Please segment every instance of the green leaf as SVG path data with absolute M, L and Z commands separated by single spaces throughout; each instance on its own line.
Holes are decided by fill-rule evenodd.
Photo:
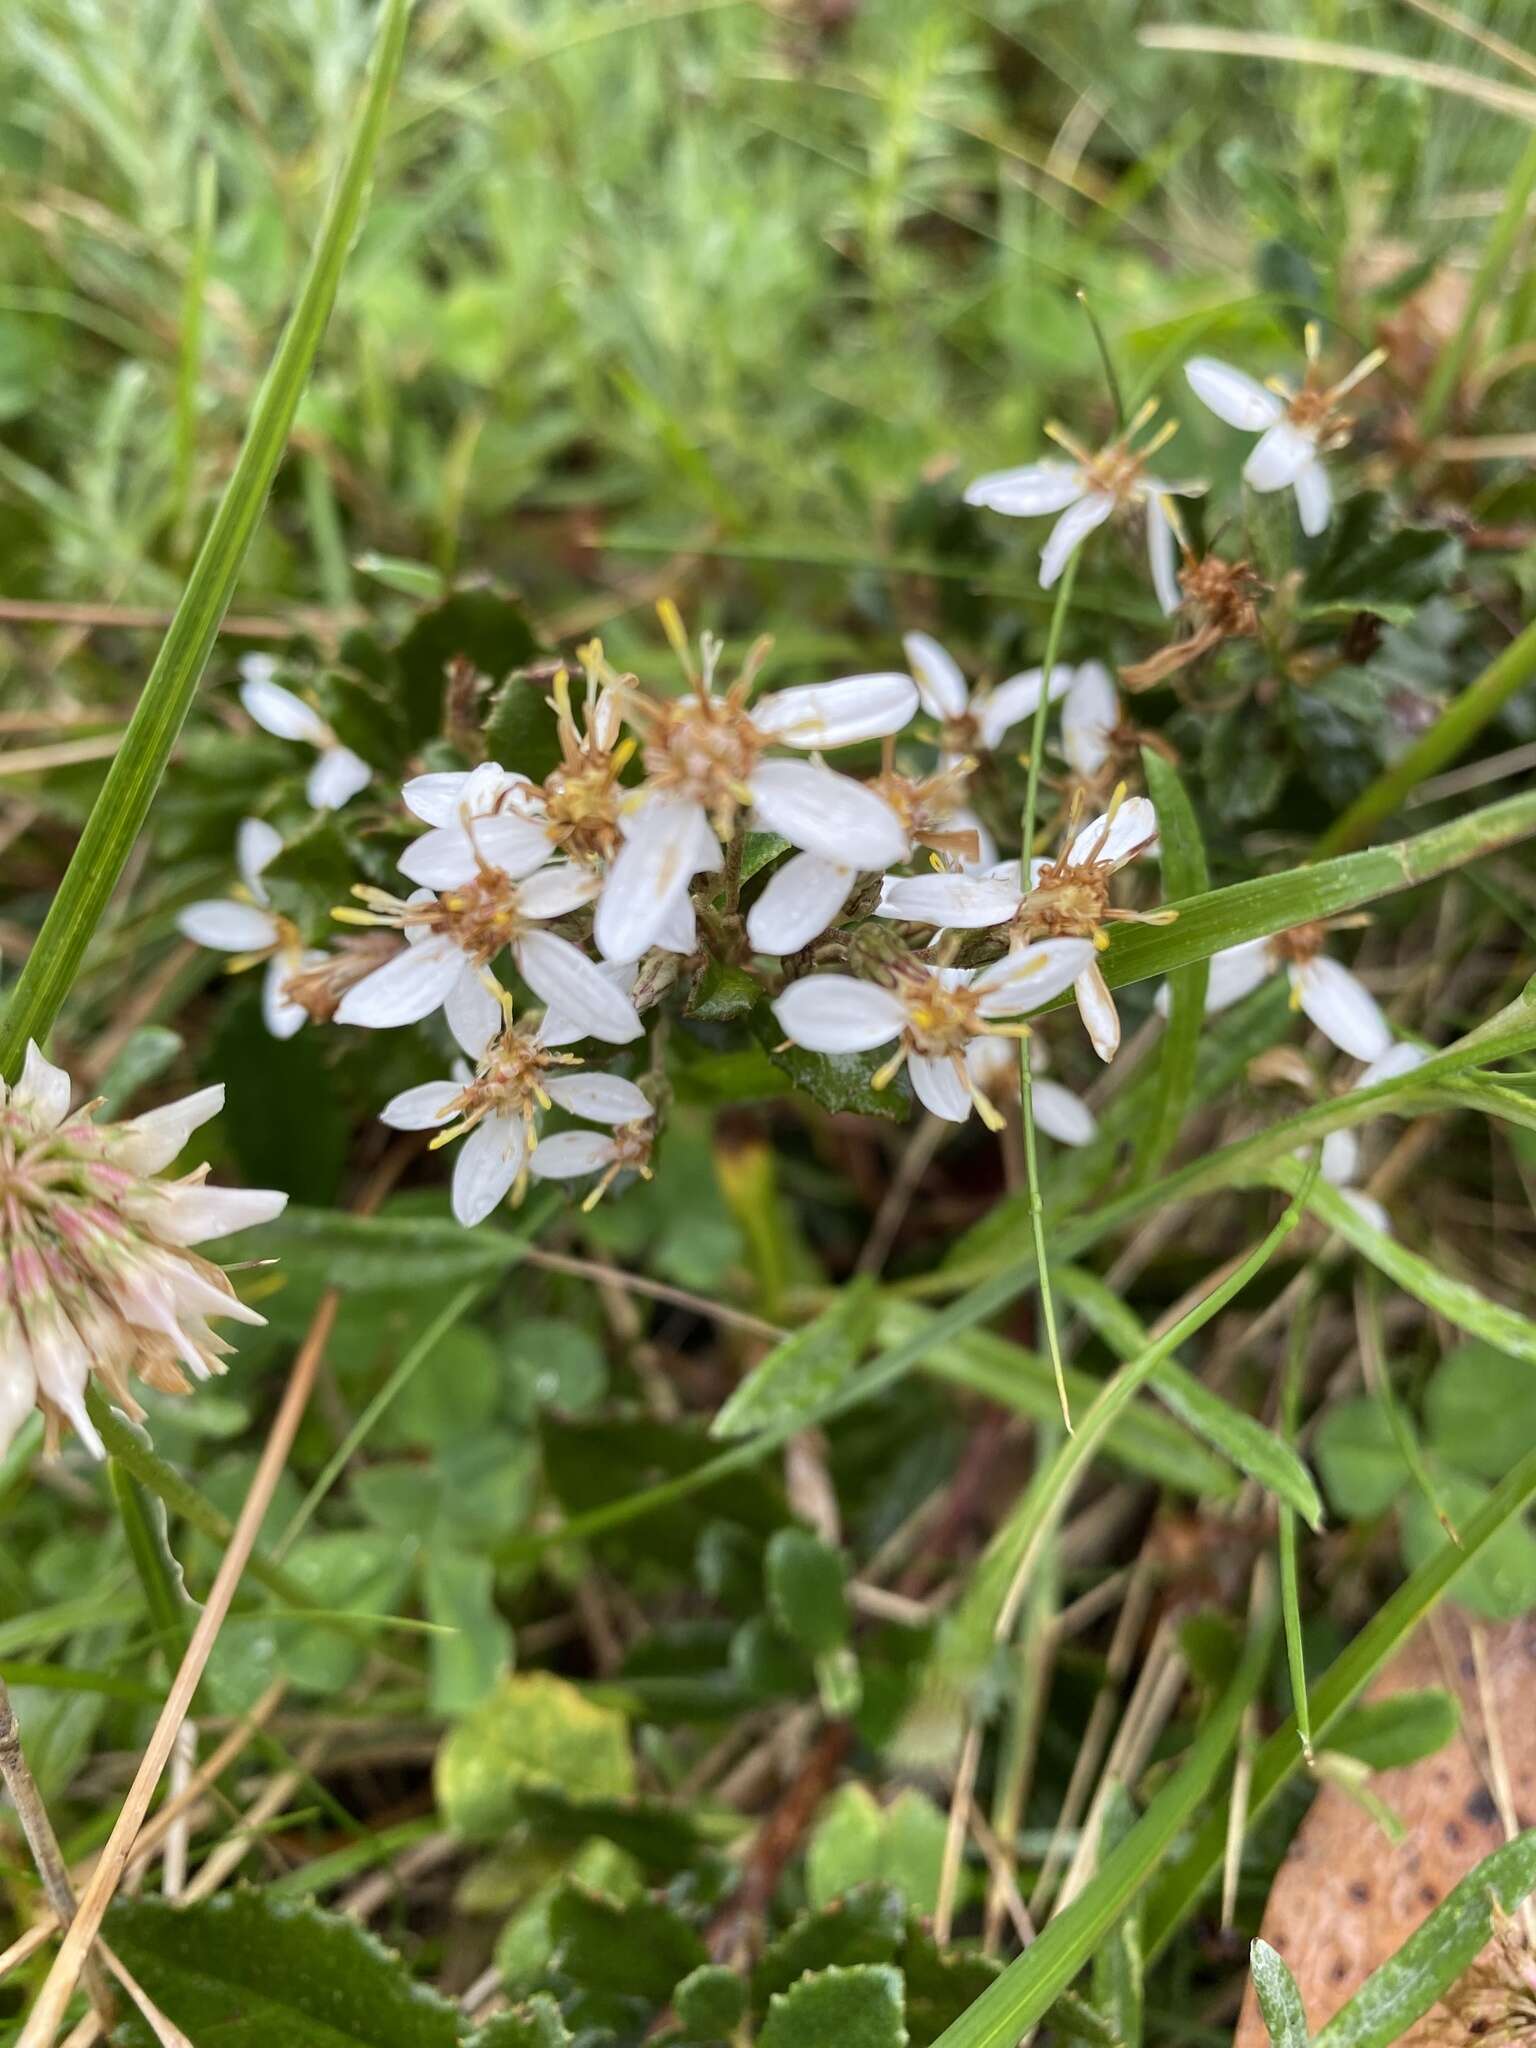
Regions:
M 489 1559 L 440 1545 L 432 1547 L 423 1561 L 423 1598 L 428 1620 L 454 1633 L 431 1638 L 429 1706 L 434 1714 L 450 1718 L 477 1706 L 490 1692 L 512 1657 L 512 1633 L 496 1606 L 494 1569 Z
M 1424 1411 L 1427 1445 L 1437 1458 L 1475 1476 L 1495 1481 L 1506 1470 L 1511 1459 L 1536 1446 L 1536 1372 L 1530 1362 L 1512 1357 L 1487 1343 L 1472 1341 L 1453 1349 L 1436 1369 L 1425 1392 Z
M 555 2000 L 546 1993 L 538 1993 L 525 2003 L 492 2018 L 468 2037 L 464 2048 L 570 2048 L 572 2039 Z
M 904 1909 L 902 1894 L 889 1883 L 858 1883 L 799 1915 L 786 1930 L 770 1942 L 752 1974 L 752 2002 L 761 2010 L 773 1995 L 786 1990 L 805 1974 L 836 1966 L 893 1962 L 903 1939 Z
M 763 997 L 763 988 L 756 978 L 744 969 L 722 961 L 709 958 L 696 980 L 687 1000 L 686 1015 L 702 1022 L 731 1022 L 749 1014 Z
M 442 734 L 447 670 L 455 659 L 467 660 L 479 674 L 498 684 L 533 659 L 540 649 L 521 604 L 506 594 L 484 587 L 457 591 L 420 615 L 396 651 L 395 662 L 400 678 L 400 700 L 411 740 L 417 744 Z M 523 687 L 516 711 L 538 712 L 549 731 L 550 752 L 546 767 L 511 758 L 512 744 L 527 737 L 518 717 L 498 704 L 487 731 L 487 744 L 504 763 L 538 779 L 557 758 L 553 719 L 537 690 Z
M 1358 493 L 1340 507 L 1329 528 L 1324 550 L 1308 571 L 1301 595 L 1303 610 L 1329 612 L 1369 610 L 1389 619 L 1411 617 L 1415 608 L 1451 586 L 1461 571 L 1463 552 L 1460 541 L 1447 530 L 1406 527 L 1383 493 Z
M 509 1335 L 508 1356 L 536 1406 L 554 1408 L 573 1415 L 586 1412 L 600 1404 L 608 1383 L 608 1363 L 602 1347 L 587 1329 L 570 1320 L 542 1317 L 519 1319 Z
M 875 1883 L 894 1887 L 912 1912 L 931 1915 L 937 1902 L 946 1830 L 945 1816 L 923 1793 L 908 1787 L 883 1809 L 864 1785 L 850 1781 L 826 1804 L 807 1848 L 806 1891 L 813 1904 L 825 1906 L 861 1885 Z
M 348 1919 L 325 1912 L 307 1901 L 276 1901 L 261 1892 L 243 1889 L 188 1906 L 153 1898 L 117 1899 L 104 1922 L 107 1939 L 155 2002 L 195 2043 L 218 2043 L 224 2048 L 395 2048 L 459 2048 L 458 2011 L 412 1978 L 401 1959 Z M 156 2036 L 130 2009 L 113 2038 L 127 2048 L 155 2048 Z
M 0 1075 L 14 1080 L 28 1039 L 44 1043 L 67 996 L 140 831 L 193 698 L 258 525 L 328 320 L 346 257 L 357 235 L 391 92 L 405 45 L 409 0 L 389 0 L 380 17 L 372 78 L 300 290 L 278 349 L 260 388 L 244 443 L 148 679 L 0 1022 Z
M 888 1047 L 865 1053 L 817 1054 L 795 1045 L 783 1045 L 770 1013 L 761 1027 L 768 1058 L 798 1089 L 831 1114 L 855 1113 L 902 1121 L 910 1109 L 911 1095 L 904 1068 L 886 1087 L 876 1089 L 872 1081 L 889 1060 Z
M 657 1899 L 643 1898 L 622 1902 L 569 1881 L 558 1892 L 550 1908 L 550 1927 L 556 1946 L 556 1964 L 561 1972 L 585 1988 L 646 1999 L 657 2005 L 669 2000 L 676 1984 L 709 1960 L 703 1940 L 674 1909 Z
M 132 1031 L 109 1064 L 99 1083 L 99 1092 L 105 1099 L 99 1115 L 102 1121 L 116 1119 L 123 1115 L 134 1094 L 164 1072 L 181 1053 L 184 1041 L 177 1032 L 160 1025 L 144 1025 Z
M 1300 1992 L 1288 1967 L 1277 1951 L 1262 1939 L 1255 1939 L 1251 1945 L 1251 1973 L 1260 2013 L 1273 2048 L 1310 2048 L 1310 2036 Z
M 1181 1132 L 1194 1089 L 1204 1018 L 1208 962 L 1198 960 L 1169 976 L 1171 1007 L 1163 1037 L 1153 1106 L 1138 1145 L 1137 1172 L 1146 1177 L 1154 1172 Z M 1142 758 L 1148 792 L 1158 816 L 1163 891 L 1176 898 L 1197 896 L 1208 888 L 1207 863 L 1199 826 L 1181 778 L 1154 748 L 1142 747 Z
M 1409 1474 L 1389 1417 L 1378 1402 L 1364 1398 L 1337 1404 L 1326 1411 L 1313 1436 L 1312 1449 L 1335 1513 L 1352 1520 L 1372 1520 L 1386 1511 L 1405 1484 Z
M 430 565 L 372 551 L 365 551 L 354 558 L 353 567 L 357 572 L 368 576 L 400 594 L 428 601 L 438 600 L 445 594 L 442 573 Z
M 816 1409 L 838 1389 L 857 1364 L 871 1337 L 878 1299 L 873 1280 L 862 1275 L 843 1287 L 823 1314 L 776 1345 L 738 1385 L 713 1420 L 710 1434 L 718 1438 L 747 1437 L 762 1429 L 779 1426 Z
M 1340 1717 L 1329 1735 L 1329 1749 L 1350 1755 L 1376 1771 L 1395 1768 L 1421 1760 L 1441 1748 L 1455 1736 L 1461 1720 L 1457 1698 L 1438 1687 L 1396 1694 L 1354 1707 Z
M 772 2000 L 767 2020 L 758 2038 L 758 2048 L 906 2048 L 907 2034 L 904 2018 L 904 1987 L 899 1971 L 887 1965 L 858 1965 L 845 1968 L 835 1967 L 807 1977 Z
M 311 943 L 324 944 L 337 930 L 331 911 L 350 902 L 350 893 L 357 876 L 357 859 L 335 812 L 320 813 L 287 842 L 262 873 L 276 909 L 293 920 Z
M 1004 1966 L 995 1958 L 953 1943 L 941 1949 L 923 1922 L 915 1917 L 909 1921 L 907 1942 L 900 1959 L 905 1985 L 910 2048 L 926 2048 L 996 1981 Z
M 253 1185 L 284 1188 L 300 1203 L 324 1204 L 336 1194 L 351 1145 L 352 1125 L 318 1034 L 306 1031 L 284 1040 L 275 1039 L 266 1029 L 253 976 L 242 996 L 226 1008 L 212 1038 L 209 1065 L 214 1073 L 240 1077 L 227 1092 L 222 1125 L 246 1181 Z M 311 1213 L 331 1217 L 335 1213 L 322 1208 Z
M 386 1209 L 376 1217 L 360 1217 L 332 1210 L 292 1205 L 273 1223 L 234 1239 L 235 1257 L 255 1256 L 281 1259 L 284 1277 L 313 1279 L 316 1284 L 333 1284 L 347 1293 L 399 1293 L 422 1287 L 446 1288 L 509 1270 L 520 1261 L 526 1239 L 489 1222 L 470 1233 L 454 1222 Z
M 851 1626 L 846 1591 L 846 1568 L 840 1553 L 807 1529 L 791 1525 L 775 1533 L 765 1553 L 765 1582 L 770 1610 L 779 1626 L 813 1658 L 825 1656 L 846 1644 Z
M 1508 1914 L 1536 1887 L 1536 1830 L 1530 1830 L 1493 1852 L 1462 1880 L 1388 1961 L 1380 1966 L 1316 2036 L 1315 2048 L 1386 2048 L 1424 2014 L 1474 1960 L 1491 1935 L 1494 1901 Z
M 1462 1576 L 1457 1588 L 1457 1600 L 1490 1620 L 1516 1620 L 1536 1605 L 1536 1538 L 1527 1519 L 1511 1520 L 1487 1546 Z M 1430 1501 L 1417 1490 L 1406 1498 L 1399 1509 L 1404 1560 L 1412 1570 L 1434 1555 L 1444 1538 L 1444 1529 Z M 1458 1531 L 1474 1516 L 1488 1497 L 1484 1484 L 1450 1471 L 1435 1475 L 1438 1504 Z
M 467 1715 L 444 1741 L 436 1759 L 435 1790 L 444 1821 L 455 1832 L 473 1839 L 496 1839 L 518 1818 L 521 1787 L 548 1788 L 575 1797 L 626 1797 L 634 1791 L 635 1775 L 626 1719 L 613 1709 L 590 1702 L 576 1687 L 548 1672 L 506 1675 L 489 1698 Z
M 734 2036 L 746 2012 L 746 1986 L 738 1974 L 726 1966 L 706 1963 L 694 1970 L 677 1985 L 673 2001 L 679 2021 L 687 2034 L 700 2039 L 727 2040 Z
M 1095 1952 L 1092 1969 L 1093 2007 L 1107 2018 L 1119 2048 L 1141 2048 L 1144 2026 L 1142 1901 L 1135 1898 Z M 1099 1864 L 1131 1831 L 1137 1819 L 1136 1808 L 1123 1784 L 1114 1785 L 1102 1821 L 1096 1860 Z

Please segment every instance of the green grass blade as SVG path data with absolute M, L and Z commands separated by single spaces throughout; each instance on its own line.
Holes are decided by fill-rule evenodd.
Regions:
M 1207 961 L 1199 959 L 1169 975 L 1171 1006 L 1160 1054 L 1153 1107 L 1138 1149 L 1137 1178 L 1150 1177 L 1172 1146 L 1183 1126 L 1195 1082 L 1209 970 Z M 1157 814 L 1164 890 L 1171 898 L 1198 898 L 1207 891 L 1209 877 L 1203 841 L 1195 814 L 1178 773 L 1154 748 L 1143 747 L 1142 756 L 1148 791 Z
M 1335 1723 L 1467 1567 L 1513 1518 L 1525 1511 L 1536 1498 L 1536 1453 L 1533 1449 L 1514 1466 L 1462 1528 L 1460 1546 L 1447 1541 L 1390 1596 L 1309 1693 L 1314 1740 L 1322 1747 Z M 1161 1950 L 1222 1868 L 1227 1818 L 1223 1809 L 1208 1816 L 1185 1854 L 1167 1870 L 1149 1901 L 1147 1939 L 1149 1959 Z M 1255 1762 L 1247 1805 L 1250 1827 L 1263 1815 L 1284 1783 L 1303 1761 L 1294 1714 L 1264 1743 Z
M 1274 1633 L 1273 1613 L 1261 1614 L 1250 1629 L 1240 1666 L 1176 1773 L 1152 1801 L 1143 1816 L 1076 1899 L 1050 1922 L 1031 1946 L 939 2037 L 934 2048 L 1012 2048 L 1072 1981 L 1128 1904 L 1144 1887 L 1173 1842 L 1208 1795 L 1237 1736 L 1245 1709 L 1256 1695 L 1268 1664 Z
M 1284 1959 L 1266 1942 L 1258 1938 L 1251 1944 L 1251 1974 L 1260 2013 L 1273 2048 L 1309 2048 L 1310 2039 L 1305 2012 L 1299 1989 Z
M 295 307 L 257 398 L 243 447 L 148 680 L 30 955 L 0 1021 L 0 1073 L 14 1079 L 28 1039 L 45 1040 L 65 1000 L 143 823 L 187 714 L 261 515 L 332 306 L 342 269 L 358 227 L 406 34 L 410 0 L 386 0 L 370 85 Z
M 1495 290 L 1508 276 L 1513 284 L 1519 273 L 1511 274 L 1511 259 L 1524 232 L 1532 194 L 1536 189 L 1536 134 L 1529 138 L 1510 181 L 1502 207 L 1487 241 L 1483 255 L 1461 313 L 1459 328 L 1449 346 L 1438 354 L 1421 399 L 1417 422 L 1420 439 L 1428 440 L 1437 432 L 1461 380 L 1467 359 L 1480 330 L 1484 310 Z

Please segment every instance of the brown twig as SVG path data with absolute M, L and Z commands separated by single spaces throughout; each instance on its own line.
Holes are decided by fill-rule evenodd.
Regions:
M 711 1924 L 707 1938 L 711 1956 L 720 1962 L 733 1958 L 750 1938 L 750 1929 L 766 1914 L 783 1872 L 832 1789 L 852 1743 L 852 1728 L 847 1722 L 828 1723 L 803 1762 L 797 1774 L 760 1827 L 746 1856 L 740 1881 Z

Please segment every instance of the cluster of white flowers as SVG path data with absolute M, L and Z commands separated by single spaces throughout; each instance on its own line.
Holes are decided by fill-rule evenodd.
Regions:
M 130 1374 L 161 1392 L 186 1392 L 189 1381 L 220 1373 L 232 1347 L 209 1327 L 212 1317 L 259 1325 L 266 1320 L 236 1296 L 224 1272 L 189 1247 L 274 1219 L 288 1199 L 282 1192 L 210 1187 L 205 1165 L 173 1182 L 159 1178 L 197 1128 L 220 1110 L 225 1092 L 218 1085 L 124 1122 L 95 1122 L 90 1102 L 71 1113 L 70 1077 L 29 1044 L 21 1078 L 9 1090 L 0 1082 L 0 1454 L 35 1407 L 44 1413 L 51 1447 L 67 1422 L 96 1457 L 103 1449 L 86 1407 L 85 1392 L 93 1373 L 114 1405 L 136 1420 L 144 1414 L 129 1388 Z
M 249 818 L 238 834 L 239 895 L 189 906 L 181 930 L 242 966 L 265 962 L 264 1010 L 271 1031 L 285 1037 L 310 1016 L 373 1029 L 417 1024 L 439 1012 L 462 1055 L 448 1078 L 405 1090 L 382 1111 L 390 1126 L 464 1140 L 453 1171 L 453 1210 L 466 1225 L 481 1221 L 530 1176 L 563 1179 L 647 1172 L 665 1081 L 570 1069 L 578 1042 L 633 1048 L 646 1035 L 643 1014 L 701 958 L 756 978 L 788 1043 L 829 1058 L 892 1049 L 872 1077 L 881 1088 L 904 1066 L 917 1099 L 939 1118 L 1001 1122 L 997 1103 L 1018 1086 L 1025 1019 L 1070 989 L 1094 1052 L 1107 1063 L 1120 1048 L 1120 1016 L 1098 959 L 1117 920 L 1166 921 L 1173 912 L 1115 902 L 1126 869 L 1159 853 L 1153 803 L 1125 790 L 1143 736 L 1125 722 L 1117 683 L 1101 661 L 1030 668 L 974 689 L 954 656 L 926 632 L 905 636 L 907 666 L 758 692 L 765 640 L 725 682 L 720 641 L 706 634 L 695 655 L 671 604 L 660 617 L 685 674 L 681 692 L 655 696 L 609 666 L 596 642 L 579 653 L 584 694 L 561 669 L 550 696 L 561 758 L 542 779 L 497 761 L 408 780 L 402 801 L 423 830 L 400 858 L 406 893 L 359 885 L 338 918 L 367 930 L 331 952 L 309 948 L 269 901 L 263 874 L 281 846 L 270 824 Z M 967 502 L 1009 515 L 1059 515 L 1041 556 L 1041 584 L 1054 585 L 1083 539 L 1115 515 L 1144 525 L 1154 587 L 1165 612 L 1181 605 L 1174 499 L 1206 488 L 1153 475 L 1149 462 L 1174 431 L 1149 402 L 1108 447 L 1090 451 L 1057 425 L 1046 430 L 1068 455 L 977 479 Z M 1340 403 L 1379 358 L 1323 389 L 1310 333 L 1306 378 L 1294 393 L 1204 357 L 1185 366 L 1190 386 L 1225 421 L 1263 434 L 1244 473 L 1255 490 L 1294 488 L 1306 532 L 1326 525 L 1331 501 L 1321 457 L 1348 437 Z M 1299 1009 L 1342 1050 L 1367 1063 L 1389 1054 L 1393 1035 L 1364 984 L 1321 951 L 1325 926 L 1310 925 L 1215 955 L 1206 1006 L 1216 1011 L 1283 969 Z M 243 663 L 242 703 L 263 728 L 318 749 L 307 792 L 315 806 L 341 806 L 369 780 L 368 768 L 262 658 Z M 1049 784 L 1062 800 L 1058 852 L 1001 855 L 997 841 L 1005 768 L 1023 762 L 1038 720 L 1051 715 Z M 1031 1092 L 1042 1126 L 1070 1145 L 1090 1141 L 1095 1120 L 1070 1092 L 1044 1077 Z M 879 747 L 879 770 L 859 779 L 824 758 L 856 745 Z M 542 1133 L 544 1117 L 557 1110 L 599 1128 Z M 1196 605 L 1200 565 L 1186 549 L 1185 585 Z M 780 842 L 763 875 L 762 834 Z M 512 976 L 531 1000 L 514 1014 Z M 760 838 L 743 880 L 747 834 Z

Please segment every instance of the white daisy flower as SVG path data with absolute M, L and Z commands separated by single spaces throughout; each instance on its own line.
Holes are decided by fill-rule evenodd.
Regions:
M 1196 357 L 1185 364 L 1185 377 L 1198 398 L 1224 423 L 1261 436 L 1244 465 L 1243 476 L 1254 490 L 1263 493 L 1292 488 L 1303 532 L 1312 537 L 1322 533 L 1331 521 L 1332 489 L 1321 457 L 1347 444 L 1351 425 L 1339 402 L 1385 360 L 1385 350 L 1371 351 L 1336 385 L 1322 389 L 1317 373 L 1318 329 L 1310 323 L 1307 330 L 1307 371 L 1301 387 L 1294 392 L 1277 380 L 1263 385 L 1238 368 L 1213 357 Z
M 1084 785 L 1092 785 L 1113 759 L 1122 725 L 1120 697 L 1106 665 L 1098 661 L 1089 661 L 1074 670 L 1061 715 L 1061 751 L 1074 776 Z
M 652 1176 L 651 1157 L 655 1133 L 648 1108 L 646 1118 L 618 1124 L 609 1131 L 566 1131 L 542 1139 L 528 1164 L 533 1178 L 547 1180 L 576 1180 L 598 1175 L 597 1183 L 580 1204 L 583 1212 L 590 1212 L 619 1177 L 629 1171 L 648 1181 Z
M 773 1004 L 774 1014 L 790 1041 L 810 1051 L 836 1055 L 868 1051 L 896 1039 L 899 1048 L 874 1078 L 875 1087 L 885 1086 L 906 1063 L 916 1095 L 934 1115 L 963 1123 L 974 1107 L 991 1129 L 1002 1122 L 966 1062 L 974 1040 L 989 1033 L 1018 1038 L 1025 1028 L 1015 1020 L 1042 1005 L 1073 982 L 1092 957 L 1091 941 L 1057 939 L 1024 946 L 979 972 L 934 966 L 910 954 L 889 964 L 890 986 L 838 974 L 814 974 L 789 984 Z
M 1114 875 L 1156 844 L 1157 826 L 1153 805 L 1144 796 L 1125 800 L 1122 787 L 1106 813 L 1078 831 L 1069 819 L 1067 845 L 1057 859 L 1032 861 L 1029 891 L 1022 888 L 1020 862 L 1008 861 L 977 877 L 946 873 L 887 879 L 877 913 L 890 919 L 934 925 L 945 930 L 1007 928 L 1013 946 L 1040 938 L 1088 940 L 1090 949 L 1074 987 L 1078 1008 L 1096 1052 L 1107 1063 L 1119 1048 L 1120 1028 L 1116 1006 L 1094 956 L 1107 942 L 1104 926 L 1117 921 L 1166 922 L 1172 913 L 1126 911 L 1111 906 L 1108 895 Z
M 261 875 L 283 847 L 281 835 L 266 821 L 248 817 L 239 826 L 236 839 L 236 863 L 245 897 L 195 901 L 179 913 L 175 923 L 184 936 L 203 947 L 236 956 L 227 963 L 231 973 L 265 962 L 262 996 L 263 1017 L 270 1034 L 279 1039 L 289 1038 L 304 1025 L 308 1012 L 290 993 L 290 985 L 297 975 L 324 962 L 325 952 L 304 947 L 294 924 L 273 910 Z
M 1292 1007 L 1300 1010 L 1337 1047 L 1361 1061 L 1379 1061 L 1393 1046 L 1391 1030 L 1376 1000 L 1354 974 L 1320 951 L 1329 927 L 1326 922 L 1316 922 L 1218 951 L 1210 958 L 1205 1010 L 1208 1015 L 1235 1004 L 1282 970 L 1290 982 Z M 1156 1008 L 1166 1016 L 1170 1000 L 1166 986 L 1157 993 Z
M 1084 539 L 1114 514 L 1140 511 L 1145 518 L 1150 575 L 1163 613 L 1171 614 L 1180 603 L 1174 531 L 1162 501 L 1171 496 L 1199 496 L 1207 487 L 1202 481 L 1169 482 L 1146 473 L 1145 462 L 1177 432 L 1177 422 L 1169 421 L 1137 451 L 1133 442 L 1158 408 L 1149 400 L 1121 436 L 1100 451 L 1089 451 L 1057 424 L 1049 423 L 1044 431 L 1073 457 L 1071 462 L 1049 459 L 976 478 L 964 492 L 966 503 L 1010 516 L 1029 517 L 1060 513 L 1040 556 L 1040 587 L 1052 588 Z
M 705 638 L 702 668 L 689 674 L 691 689 L 678 698 L 661 700 L 633 694 L 626 705 L 630 721 L 642 724 L 645 784 L 627 799 L 618 820 L 625 839 L 605 879 L 593 929 L 599 951 L 610 960 L 636 959 L 658 944 L 698 873 L 718 868 L 740 812 L 749 810 L 758 828 L 777 833 L 796 848 L 853 871 L 880 871 L 902 857 L 905 840 L 900 820 L 878 793 L 822 764 L 765 758 L 774 746 L 813 752 L 891 735 L 908 723 L 917 704 L 916 687 L 905 674 L 873 673 L 778 690 L 748 705 L 758 653 L 735 683 L 720 694 L 713 688 L 720 643 Z M 662 616 L 685 663 L 689 655 L 674 613 L 664 607 Z
M 940 725 L 941 766 L 957 765 L 997 751 L 1008 733 L 1034 717 L 1045 683 L 1044 668 L 1037 667 L 1016 673 L 992 687 L 972 692 L 957 661 L 938 641 L 926 633 L 909 632 L 902 641 L 923 710 Z M 1060 662 L 1052 670 L 1048 696 L 1053 704 L 1071 687 L 1074 671 Z
M 600 883 L 592 871 L 569 862 L 555 862 L 521 878 L 485 862 L 464 882 L 440 890 L 420 889 L 403 902 L 384 891 L 359 884 L 353 891 L 369 908 L 335 912 L 345 922 L 393 927 L 405 933 L 406 948 L 346 991 L 335 1011 L 336 1022 L 379 1028 L 416 1022 L 444 1006 L 452 1028 L 473 1043 L 474 1018 L 492 1022 L 489 1006 L 496 1004 L 484 972 L 508 946 L 522 978 L 542 1002 L 580 1025 L 582 1033 L 620 1044 L 641 1035 L 643 1027 L 629 996 L 574 944 L 542 927 L 591 901 Z
M 84 1403 L 92 1373 L 109 1400 L 136 1422 L 145 1414 L 128 1387 L 130 1373 L 163 1392 L 187 1392 L 189 1381 L 221 1373 L 230 1347 L 208 1324 L 216 1316 L 260 1326 L 265 1319 L 236 1296 L 222 1269 L 188 1249 L 192 1246 L 273 1219 L 288 1199 L 280 1191 L 213 1188 L 204 1166 L 172 1183 L 157 1179 L 196 1128 L 223 1107 L 224 1090 L 218 1085 L 124 1123 L 94 1123 L 89 1105 L 70 1115 L 70 1078 L 29 1043 L 21 1079 L 0 1093 L 0 1455 L 35 1406 L 45 1415 L 50 1451 L 67 1421 L 95 1457 L 104 1449 Z
M 468 1228 L 482 1221 L 502 1203 L 543 1148 L 538 1136 L 538 1115 L 556 1105 L 592 1121 L 617 1126 L 639 1124 L 654 1114 L 649 1100 L 632 1081 L 602 1072 L 562 1073 L 553 1070 L 580 1064 L 572 1055 L 555 1049 L 546 1027 L 551 1019 L 506 1021 L 499 999 L 490 995 L 496 1019 L 489 1033 L 481 1028 L 485 1019 L 455 1018 L 452 1029 L 475 1064 L 473 1072 L 461 1066 L 450 1080 L 419 1085 L 394 1097 L 381 1112 L 381 1121 L 400 1130 L 437 1130 L 433 1148 L 465 1135 L 452 1176 L 452 1207 L 457 1220 Z
M 239 694 L 248 715 L 262 728 L 277 737 L 309 745 L 318 750 L 318 757 L 306 780 L 306 798 L 316 810 L 340 809 L 370 781 L 373 771 L 361 757 L 340 742 L 319 714 L 300 697 L 275 681 L 276 663 L 268 656 L 248 655 L 239 663 L 243 680 Z
M 1089 1144 L 1096 1138 L 1099 1124 L 1084 1098 L 1047 1076 L 1048 1057 L 1041 1039 L 1034 1035 L 1026 1042 L 1031 1068 L 1031 1102 L 1036 1126 L 1058 1142 L 1076 1148 Z M 1018 1053 L 1011 1041 L 995 1035 L 974 1038 L 967 1051 L 967 1064 L 973 1078 L 993 1101 L 1014 1100 L 1021 1093 Z

